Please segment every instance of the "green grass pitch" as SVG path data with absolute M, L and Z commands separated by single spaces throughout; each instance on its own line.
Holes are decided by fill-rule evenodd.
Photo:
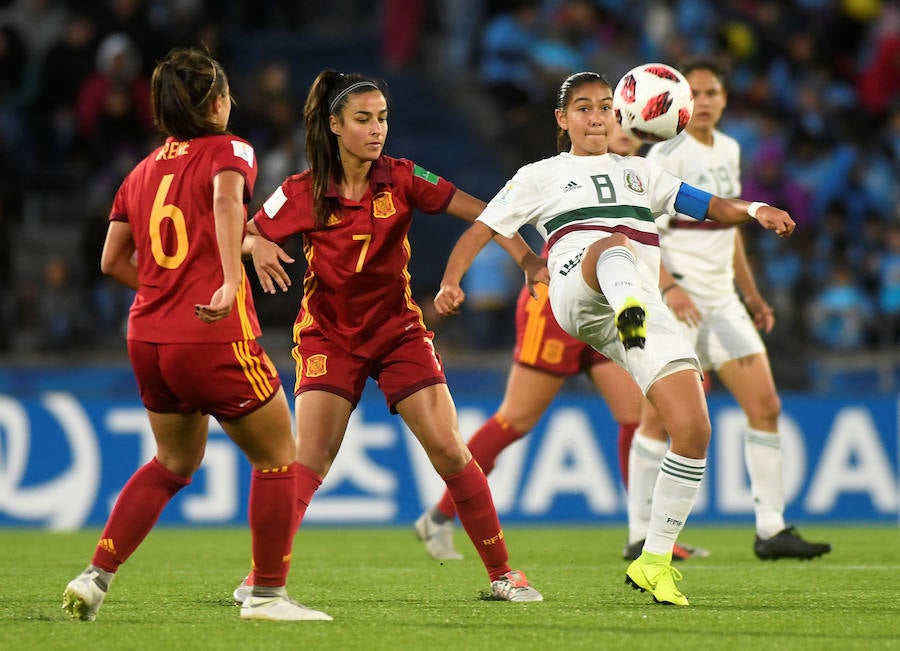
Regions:
M 900 528 L 893 526 L 802 526 L 801 533 L 809 539 L 831 541 L 834 552 L 816 561 L 758 561 L 752 554 L 753 527 L 687 527 L 682 540 L 709 548 L 713 556 L 677 564 L 685 576 L 680 586 L 692 602 L 688 608 L 655 605 L 649 596 L 624 585 L 625 562 L 620 559 L 623 528 L 506 527 L 513 568 L 523 569 L 545 597 L 544 603 L 522 604 L 487 601 L 487 576 L 461 529 L 456 541 L 466 560 L 442 563 L 429 559 L 409 528 L 303 528 L 296 540 L 289 589 L 297 600 L 333 615 L 334 622 L 251 622 L 241 620 L 230 596 L 249 563 L 249 532 L 237 529 L 155 529 L 120 572 L 95 622 L 70 621 L 60 607 L 64 586 L 88 561 L 99 532 L 56 533 L 16 529 L 0 531 L 0 649 L 44 650 L 211 649 L 379 650 L 558 649 L 722 649 L 728 651 L 747 649 L 900 649 Z

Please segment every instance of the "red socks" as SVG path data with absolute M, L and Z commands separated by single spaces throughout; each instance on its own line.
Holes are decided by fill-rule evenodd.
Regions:
M 294 462 L 290 467 L 296 470 L 291 471 L 294 482 L 293 510 L 285 506 L 283 513 L 289 514 L 290 518 L 291 532 L 290 543 L 292 548 L 293 539 L 300 525 L 314 493 L 322 483 L 322 478 L 304 465 Z M 253 562 L 251 571 L 245 579 L 247 585 L 273 586 L 277 587 L 285 585 L 290 559 L 291 548 L 288 548 L 288 555 L 284 564 L 284 577 L 279 577 L 280 583 L 274 583 L 275 579 L 263 579 L 262 569 L 257 561 L 257 550 L 254 537 Z M 251 508 L 253 504 L 252 484 L 251 486 Z M 253 524 L 251 519 L 251 529 Z
M 498 456 L 508 446 L 523 436 L 523 434 L 515 430 L 499 415 L 495 413 L 471 438 L 467 444 L 471 453 L 485 475 L 489 474 L 494 467 Z M 437 510 L 448 518 L 454 518 L 456 514 L 456 508 L 449 491 L 445 491 L 436 506 Z
M 262 470 L 256 469 L 252 470 L 248 511 L 248 517 L 252 538 L 252 553 L 255 585 L 271 587 L 285 586 L 290 565 L 294 532 L 298 464 L 294 462 L 287 466 Z
M 628 486 L 628 477 L 629 457 L 631 445 L 638 423 L 627 423 L 619 425 L 618 444 L 618 457 L 621 477 L 626 490 Z
M 473 458 L 460 472 L 444 477 L 449 492 L 453 499 L 461 522 L 479 554 L 488 572 L 491 581 L 498 579 L 511 570 L 508 564 L 508 553 L 497 513 L 493 503 L 486 476 Z
M 162 511 L 175 494 L 190 483 L 190 478 L 182 477 L 169 471 L 155 457 L 136 471 L 126 483 L 119 496 L 104 529 L 91 562 L 97 567 L 109 572 L 115 573 L 121 564 L 125 562 L 140 544 L 156 523 Z
M 314 494 L 322 482 L 322 478 L 304 465 L 296 463 L 298 469 L 296 481 L 297 487 L 295 517 L 296 518 L 293 530 L 295 533 L 302 522 L 304 516 Z

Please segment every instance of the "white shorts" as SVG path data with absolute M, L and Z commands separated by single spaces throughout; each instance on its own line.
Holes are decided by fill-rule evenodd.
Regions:
M 692 327 L 679 321 L 686 335 L 693 346 L 704 370 L 717 370 L 727 362 L 766 351 L 764 343 L 747 310 L 736 294 L 732 294 L 727 303 L 712 307 L 703 304 L 702 300 L 693 299 L 702 316 L 699 327 Z
M 647 282 L 652 273 L 641 274 L 640 296 L 635 297 L 645 305 L 647 334 L 645 349 L 633 348 L 626 353 L 615 325 L 615 314 L 604 295 L 593 290 L 583 280 L 580 261 L 564 275 L 558 272 L 551 276 L 549 295 L 553 313 L 562 328 L 572 336 L 590 345 L 611 360 L 628 370 L 645 394 L 655 381 L 675 371 L 691 367 L 701 372 L 700 363 L 681 326 L 661 299 L 657 284 Z

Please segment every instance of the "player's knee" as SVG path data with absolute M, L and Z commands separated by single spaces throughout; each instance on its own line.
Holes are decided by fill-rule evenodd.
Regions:
M 158 462 L 166 468 L 170 472 L 181 477 L 190 478 L 199 468 L 202 461 L 202 455 L 198 458 L 193 455 L 175 455 L 162 453 L 158 452 L 156 456 Z
M 711 434 L 711 425 L 709 419 L 704 415 L 693 413 L 688 413 L 677 419 L 668 428 L 672 450 L 678 454 L 693 458 L 701 458 L 705 457 Z
M 609 247 L 616 246 L 623 246 L 630 249 L 632 248 L 631 242 L 627 236 L 621 233 L 613 233 L 609 238 Z
M 773 392 L 757 400 L 752 404 L 748 406 L 747 412 L 748 420 L 752 423 L 757 423 L 776 424 L 781 412 L 781 402 L 779 396 Z
M 627 236 L 621 233 L 612 233 L 612 234 L 594 242 L 588 247 L 589 251 L 594 257 L 598 256 L 608 249 L 618 246 L 622 246 L 632 250 L 632 246 Z
M 455 436 L 450 440 L 442 441 L 439 443 L 430 445 L 426 450 L 430 461 L 437 472 L 442 476 L 453 474 L 462 470 L 472 457 L 467 447 Z
M 665 441 L 669 438 L 666 430 L 659 421 L 651 423 L 646 423 L 642 422 L 636 432 L 642 436 L 657 441 Z

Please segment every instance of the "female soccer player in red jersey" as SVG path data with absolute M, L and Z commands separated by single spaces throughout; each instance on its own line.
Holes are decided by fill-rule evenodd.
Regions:
M 102 271 L 137 291 L 129 316 L 128 351 L 157 445 L 156 456 L 132 475 L 120 494 L 88 567 L 65 587 L 63 607 L 74 619 L 94 620 L 117 571 L 152 529 L 164 507 L 189 481 L 204 457 L 210 414 L 217 418 L 230 438 L 243 450 L 253 467 L 248 507 L 256 585 L 241 609 L 241 618 L 277 620 L 331 620 L 327 614 L 302 606 L 289 597 L 285 589 L 296 525 L 294 507 L 298 469 L 294 456 L 289 407 L 275 369 L 255 338 L 261 334 L 249 286 L 241 262 L 241 245 L 247 209 L 258 171 L 251 145 L 226 131 L 232 105 L 227 78 L 219 63 L 199 50 L 175 49 L 156 66 L 152 78 L 152 103 L 155 123 L 169 138 L 129 173 L 115 196 L 101 262 Z
M 382 154 L 388 127 L 388 104 L 380 83 L 368 77 L 325 70 L 313 82 L 305 104 L 306 147 L 310 170 L 286 179 L 249 223 L 247 243 L 265 292 L 285 289 L 290 280 L 279 262 L 289 259 L 274 243 L 301 233 L 308 267 L 304 280 L 304 294 L 295 327 L 297 457 L 300 464 L 298 511 L 300 519 L 337 454 L 351 414 L 369 377 L 375 378 L 392 412 L 399 414 L 420 442 L 434 467 L 446 483 L 462 523 L 487 569 L 494 598 L 511 601 L 538 601 L 542 598 L 521 572 L 510 569 L 507 549 L 486 478 L 459 434 L 456 411 L 429 331 L 411 294 L 408 267 L 410 256 L 408 237 L 414 207 L 426 213 L 446 212 L 472 223 L 486 205 L 444 179 L 406 160 Z M 542 260 L 519 238 L 500 242 L 521 265 L 531 286 L 545 270 Z M 242 599 L 252 575 L 235 592 L 235 600 Z

